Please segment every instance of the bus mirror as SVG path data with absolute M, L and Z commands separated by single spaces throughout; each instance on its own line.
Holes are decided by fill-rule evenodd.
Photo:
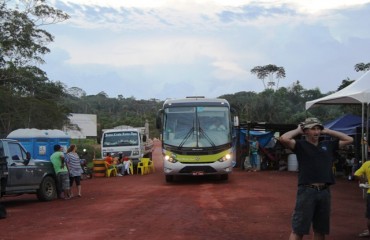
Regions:
M 156 127 L 157 129 L 161 129 L 162 127 L 162 119 L 161 117 L 163 113 L 163 110 L 162 109 L 158 111 L 156 119 Z
M 238 127 L 239 125 L 239 120 L 238 116 L 234 116 L 233 122 L 235 127 Z
M 144 134 L 142 139 L 144 143 L 145 142 L 147 141 L 147 136 L 145 135 Z

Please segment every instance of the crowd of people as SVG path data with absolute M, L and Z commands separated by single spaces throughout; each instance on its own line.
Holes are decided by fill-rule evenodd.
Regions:
M 50 160 L 53 165 L 57 180 L 57 190 L 58 198 L 65 199 L 67 200 L 75 196 L 72 189 L 73 185 L 75 184 L 77 191 L 76 197 L 82 197 L 81 188 L 81 176 L 83 172 L 81 165 L 81 160 L 77 152 L 77 148 L 75 144 L 70 145 L 65 154 L 62 146 L 58 144 L 54 146 L 54 153 L 50 156 Z M 116 168 L 118 172 L 117 176 L 122 176 L 132 174 L 134 174 L 130 171 L 132 163 L 129 158 L 129 157 L 122 154 L 115 158 L 114 159 L 109 152 L 104 159 L 107 164 L 108 168 Z
M 108 168 L 115 168 L 117 169 L 119 173 L 118 172 L 117 176 L 122 176 L 132 174 L 134 174 L 130 172 L 130 168 L 132 164 L 132 163 L 129 158 L 129 157 L 122 154 L 119 154 L 118 158 L 113 158 L 110 153 L 107 153 L 106 158 L 105 156 L 104 160 L 107 164 Z

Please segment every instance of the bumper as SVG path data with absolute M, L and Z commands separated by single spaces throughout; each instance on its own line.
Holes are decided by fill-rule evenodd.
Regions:
M 230 160 L 223 162 L 219 162 L 219 161 L 212 163 L 201 164 L 201 163 L 194 164 L 188 163 L 184 164 L 179 162 L 173 163 L 164 160 L 164 171 L 165 175 L 213 175 L 228 174 L 232 172 L 232 161 Z

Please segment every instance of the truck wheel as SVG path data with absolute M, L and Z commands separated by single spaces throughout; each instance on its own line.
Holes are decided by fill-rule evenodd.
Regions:
M 173 182 L 174 178 L 174 176 L 172 175 L 167 175 L 165 176 L 166 178 L 166 182 Z
M 228 174 L 221 174 L 220 176 L 220 180 L 223 181 L 227 181 L 229 176 Z
M 50 201 L 57 197 L 57 194 L 55 180 L 50 176 L 46 176 L 43 180 L 40 185 L 40 187 L 37 191 L 37 198 L 41 201 Z
M 7 216 L 7 212 L 5 208 L 6 207 L 0 204 L 0 219 L 6 218 Z

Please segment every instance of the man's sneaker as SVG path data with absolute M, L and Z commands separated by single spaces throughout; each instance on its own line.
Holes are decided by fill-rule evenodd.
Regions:
M 123 176 L 123 175 L 119 173 L 119 174 L 116 175 L 118 176 Z

